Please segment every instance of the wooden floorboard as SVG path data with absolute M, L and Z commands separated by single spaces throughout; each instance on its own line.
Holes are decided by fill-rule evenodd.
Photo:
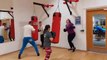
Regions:
M 53 47 L 52 50 L 53 50 L 52 53 L 50 60 L 107 60 L 107 54 L 97 53 L 90 52 L 80 51 L 73 52 L 71 51 L 66 50 L 68 49 L 57 48 Z M 38 55 L 37 57 L 35 52 L 33 48 L 34 47 L 32 47 L 25 49 L 25 50 L 22 56 L 22 59 L 19 60 L 44 60 L 45 55 L 45 51 L 39 47 L 40 54 L 39 58 Z M 15 52 L 1 56 L 0 55 L 0 60 L 18 60 L 17 57 L 19 51 L 17 52 Z

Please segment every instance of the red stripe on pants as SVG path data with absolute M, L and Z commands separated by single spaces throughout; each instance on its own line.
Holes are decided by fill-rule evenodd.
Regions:
M 49 60 L 50 56 L 52 52 L 51 48 L 45 48 L 46 56 L 45 55 L 45 60 Z

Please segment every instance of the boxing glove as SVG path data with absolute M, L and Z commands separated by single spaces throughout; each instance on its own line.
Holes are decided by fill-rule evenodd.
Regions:
M 55 38 L 56 34 L 56 33 L 51 31 L 52 37 Z
M 68 30 L 65 29 L 62 31 L 66 32 Z

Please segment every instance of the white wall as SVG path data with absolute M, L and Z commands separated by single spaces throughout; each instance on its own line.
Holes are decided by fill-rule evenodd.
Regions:
M 11 10 L 11 7 L 13 7 L 13 0 L 0 0 L 0 10 Z M 7 19 L 12 18 L 7 12 L 0 12 L 0 19 Z
M 86 13 L 86 9 L 95 8 L 102 7 L 106 7 L 107 6 L 106 2 L 107 0 L 80 0 L 79 4 L 78 2 L 78 8 L 77 6 L 78 11 L 78 15 L 80 15 L 82 20 L 82 25 L 75 25 L 76 27 L 75 32 L 76 30 L 76 37 L 73 42 L 74 42 L 75 45 L 77 49 L 83 50 L 87 50 L 86 35 Z M 69 48 L 69 46 L 67 40 L 67 33 L 64 33 L 63 30 L 65 27 L 66 22 L 65 24 L 65 22 L 67 18 L 70 18 L 73 23 L 75 23 L 75 19 L 70 15 L 69 14 L 68 10 L 66 6 L 66 5 L 63 4 L 63 0 L 60 0 L 60 11 L 62 14 L 61 26 L 60 35 L 60 43 L 58 44 L 53 44 L 53 46 L 61 47 L 68 48 Z M 44 25 L 49 24 L 51 25 L 52 23 L 52 16 L 55 11 L 57 4 L 58 4 L 58 0 L 52 0 L 46 3 L 50 3 L 51 5 L 51 3 L 55 5 L 54 7 L 48 10 L 48 11 L 50 15 L 50 17 L 48 18 L 46 18 L 46 15 L 42 15 L 44 16 L 42 17 L 41 18 L 38 14 L 38 17 L 42 20 L 43 20 Z M 84 29 L 85 31 L 85 32 L 80 32 L 81 29 Z M 74 14 L 76 15 L 73 10 L 72 9 L 73 13 Z M 41 11 L 40 9 L 38 12 Z M 42 1 L 44 0 L 40 0 Z M 45 16 L 45 19 L 44 17 Z
M 64 27 L 65 29 L 66 20 L 67 18 L 71 19 L 71 20 L 75 25 L 75 22 L 74 17 L 73 17 L 70 15 L 66 5 L 63 4 L 63 0 L 60 0 L 60 8 L 59 6 L 60 10 L 61 14 L 62 14 L 61 25 L 60 36 L 60 40 L 59 44 L 51 44 L 54 46 L 60 47 L 69 48 L 69 47 L 67 39 L 67 33 L 63 32 Z M 80 32 L 81 29 L 85 29 L 85 26 L 79 25 L 77 25 L 76 28 L 76 36 L 73 42 L 74 42 L 75 45 L 77 49 L 84 50 L 86 50 L 86 32 Z M 58 0 L 52 0 L 46 3 L 54 4 L 54 7 L 53 7 L 49 9 L 48 8 L 48 12 L 50 15 L 49 19 L 47 16 L 47 19 L 45 14 L 41 14 L 44 16 L 42 17 L 41 18 L 38 14 L 38 16 L 42 21 L 43 19 L 43 23 L 44 25 L 49 24 L 51 25 L 52 23 L 52 18 L 53 14 L 55 11 L 58 4 Z M 83 3 L 80 2 L 82 2 L 81 0 L 78 4 L 78 7 L 79 11 L 77 12 L 81 12 L 82 8 L 81 7 Z M 82 21 L 82 25 L 83 24 L 86 22 Z M 77 16 L 74 12 L 72 13 Z M 78 14 L 81 15 L 81 13 Z M 44 0 L 40 0 L 42 1 Z
M 15 24 L 15 41 L 13 42 L 11 42 L 0 44 L 0 55 L 4 54 L 18 50 L 19 50 L 19 49 L 21 46 L 22 38 L 23 34 L 21 33 L 23 33 L 22 26 L 27 23 L 30 19 L 30 18 L 33 14 L 32 10 L 33 12 L 33 7 L 32 0 L 16 0 L 12 1 L 14 2 L 14 10 Z
M 31 16 L 33 15 L 33 12 L 34 8 L 33 10 L 32 0 L 14 0 L 14 8 L 15 24 L 15 35 L 16 37 L 15 42 L 11 42 L 2 44 L 0 44 L 0 55 L 15 51 L 20 49 L 23 35 L 22 26 L 26 24 L 29 21 Z M 107 4 L 106 5 L 107 0 L 81 0 L 78 5 L 78 11 L 80 16 L 81 14 L 82 20 L 82 25 L 76 25 L 76 35 L 77 33 L 75 40 L 74 38 L 74 42 L 77 48 L 78 49 L 82 50 L 86 50 L 86 17 L 85 19 L 86 15 L 86 12 L 85 12 L 87 8 L 99 7 L 106 6 Z M 61 0 L 60 5 L 60 11 L 62 14 L 61 26 L 60 43 L 55 45 L 54 43 L 53 46 L 57 46 L 62 47 L 69 48 L 69 46 L 67 40 L 67 33 L 65 33 L 64 34 L 63 29 L 65 26 L 65 22 L 67 18 L 70 18 L 73 23 L 74 23 L 75 20 L 74 19 L 72 16 L 70 16 L 68 11 L 66 5 L 64 5 L 62 4 L 62 0 Z M 35 8 L 37 9 L 36 13 L 40 20 L 44 20 L 43 23 L 44 25 L 49 24 L 51 25 L 52 21 L 52 16 L 55 10 L 57 3 L 57 1 L 55 0 L 35 0 L 35 1 L 45 3 L 43 2 L 55 4 L 55 7 L 51 8 L 52 9 L 47 9 L 50 15 L 50 16 L 48 19 L 44 12 L 45 11 L 41 10 L 41 7 Z M 81 29 L 85 29 L 85 32 L 80 32 Z M 39 43 L 40 43 L 40 41 L 36 41 Z M 44 13 L 41 13 L 42 12 Z
M 84 0 L 84 4 L 83 8 L 92 8 L 103 7 L 107 7 L 107 3 L 106 5 L 107 0 L 93 0 L 95 1 L 91 0 Z
M 0 0 L 0 10 L 10 10 L 11 7 L 13 7 L 13 0 Z

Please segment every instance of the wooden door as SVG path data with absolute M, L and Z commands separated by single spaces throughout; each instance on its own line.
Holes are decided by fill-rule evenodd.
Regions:
M 107 11 L 102 9 L 98 9 L 100 10 L 87 10 L 87 15 L 86 13 L 87 18 L 86 22 L 87 28 L 87 34 L 86 32 L 87 36 L 87 50 L 90 51 L 103 52 L 107 52 L 107 31 L 106 33 L 107 25 Z

